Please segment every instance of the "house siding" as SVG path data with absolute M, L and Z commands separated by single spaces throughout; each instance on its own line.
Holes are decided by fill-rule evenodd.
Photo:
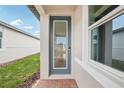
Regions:
M 120 31 L 122 32 L 114 33 L 112 36 L 112 59 L 116 59 L 119 60 L 124 61 L 124 55 L 123 57 L 124 53 L 124 42 L 121 40 L 124 40 L 124 31 Z
M 3 32 L 4 38 L 4 40 L 3 45 L 4 43 L 3 49 L 4 50 L 0 51 L 0 64 L 6 63 L 11 61 L 19 59 L 24 57 L 30 55 L 37 53 L 40 51 L 40 40 L 37 39 L 21 33 L 13 29 L 11 29 L 7 27 L 3 26 L 4 28 L 3 30 L 4 34 Z

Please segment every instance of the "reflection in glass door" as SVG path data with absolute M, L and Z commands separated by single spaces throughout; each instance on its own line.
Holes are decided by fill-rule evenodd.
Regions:
M 68 59 L 68 52 L 67 54 L 68 50 L 67 52 L 68 44 L 68 32 L 67 34 L 68 30 L 68 21 L 64 20 L 54 20 L 53 23 L 53 69 L 66 69 L 67 67 L 68 62 L 67 64 L 68 60 L 67 62 Z
M 50 57 L 49 64 L 49 72 L 50 76 L 52 74 L 58 74 L 56 75 L 63 74 L 71 74 L 71 17 L 69 16 L 50 16 L 50 31 L 49 36 L 50 34 L 49 41 L 50 41 L 49 44 L 49 59 Z

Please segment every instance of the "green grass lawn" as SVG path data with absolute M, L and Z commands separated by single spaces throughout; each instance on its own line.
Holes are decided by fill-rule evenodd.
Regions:
M 113 59 L 112 62 L 112 67 L 122 71 L 124 71 L 124 62 L 117 60 Z
M 13 86 L 13 88 L 19 86 L 17 85 L 23 84 L 23 83 L 27 78 L 31 76 L 38 71 L 40 64 L 40 54 L 36 54 L 28 57 L 26 57 L 20 60 L 16 61 L 16 63 L 7 65 L 7 66 L 0 68 L 0 87 L 12 88 Z

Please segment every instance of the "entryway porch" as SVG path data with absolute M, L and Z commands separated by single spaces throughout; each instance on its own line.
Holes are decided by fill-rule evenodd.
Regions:
M 33 88 L 78 88 L 76 81 L 73 79 L 51 79 L 53 80 L 48 79 L 46 80 L 39 80 L 34 84 Z

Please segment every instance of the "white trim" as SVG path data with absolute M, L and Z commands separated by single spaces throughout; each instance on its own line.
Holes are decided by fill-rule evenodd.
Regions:
M 74 79 L 73 75 L 71 74 L 63 74 L 65 75 L 59 74 L 61 75 L 51 75 L 50 74 L 49 79 Z
M 36 48 L 38 46 L 32 46 L 26 45 L 28 46 L 24 45 L 7 45 L 6 48 Z
M 83 64 L 82 66 L 82 61 L 79 59 L 75 57 L 75 61 L 84 69 L 93 77 L 95 77 L 93 78 L 97 80 L 95 81 L 98 81 L 103 87 L 108 88 L 121 88 L 121 86 L 117 84 L 107 77 L 102 73 L 97 70 L 99 69 L 95 69 L 94 66 L 87 64 L 88 63 L 83 63 Z M 96 66 L 96 68 L 97 68 L 97 67 Z M 102 69 L 101 68 L 101 70 L 102 70 Z
M 54 62 L 55 64 L 54 59 L 54 48 L 53 51 L 53 67 L 52 65 L 53 69 L 67 69 L 68 67 L 68 21 L 66 20 L 53 20 L 53 49 L 54 47 L 54 43 L 55 29 L 55 22 L 65 22 L 66 24 L 66 37 L 67 41 L 66 52 L 66 66 L 64 67 L 55 67 L 55 65 Z
M 71 58 L 71 67 L 70 65 L 71 69 L 70 68 L 71 72 L 71 75 L 74 76 L 74 48 L 73 50 L 74 46 L 73 48 L 74 44 L 74 41 L 73 43 L 74 39 L 73 37 L 74 33 L 74 22 L 73 24 L 74 20 L 74 15 L 69 16 L 71 17 L 71 56 L 70 54 Z
M 122 81 L 122 78 L 124 79 L 124 73 L 116 69 L 113 69 L 113 68 L 106 65 L 100 63 L 96 61 L 90 59 L 88 63 L 89 64 L 96 66 L 100 69 L 102 69 L 102 70 L 107 72 L 108 73 L 112 75 L 113 75 L 119 76 L 117 77 L 114 78 L 117 78 L 119 80 L 121 80 L 121 82 L 123 82 L 124 84 L 124 81 Z M 119 79 L 118 77 L 120 77 Z
M 44 16 L 42 15 L 46 14 L 44 9 L 43 6 L 44 5 L 34 5 L 34 6 L 40 15 L 40 16 Z
M 52 11 L 52 12 L 47 13 L 48 15 L 57 16 L 72 16 L 74 12 L 72 11 L 65 12 L 64 10 L 63 12 L 57 11 L 59 12 L 55 11 L 57 12 Z

